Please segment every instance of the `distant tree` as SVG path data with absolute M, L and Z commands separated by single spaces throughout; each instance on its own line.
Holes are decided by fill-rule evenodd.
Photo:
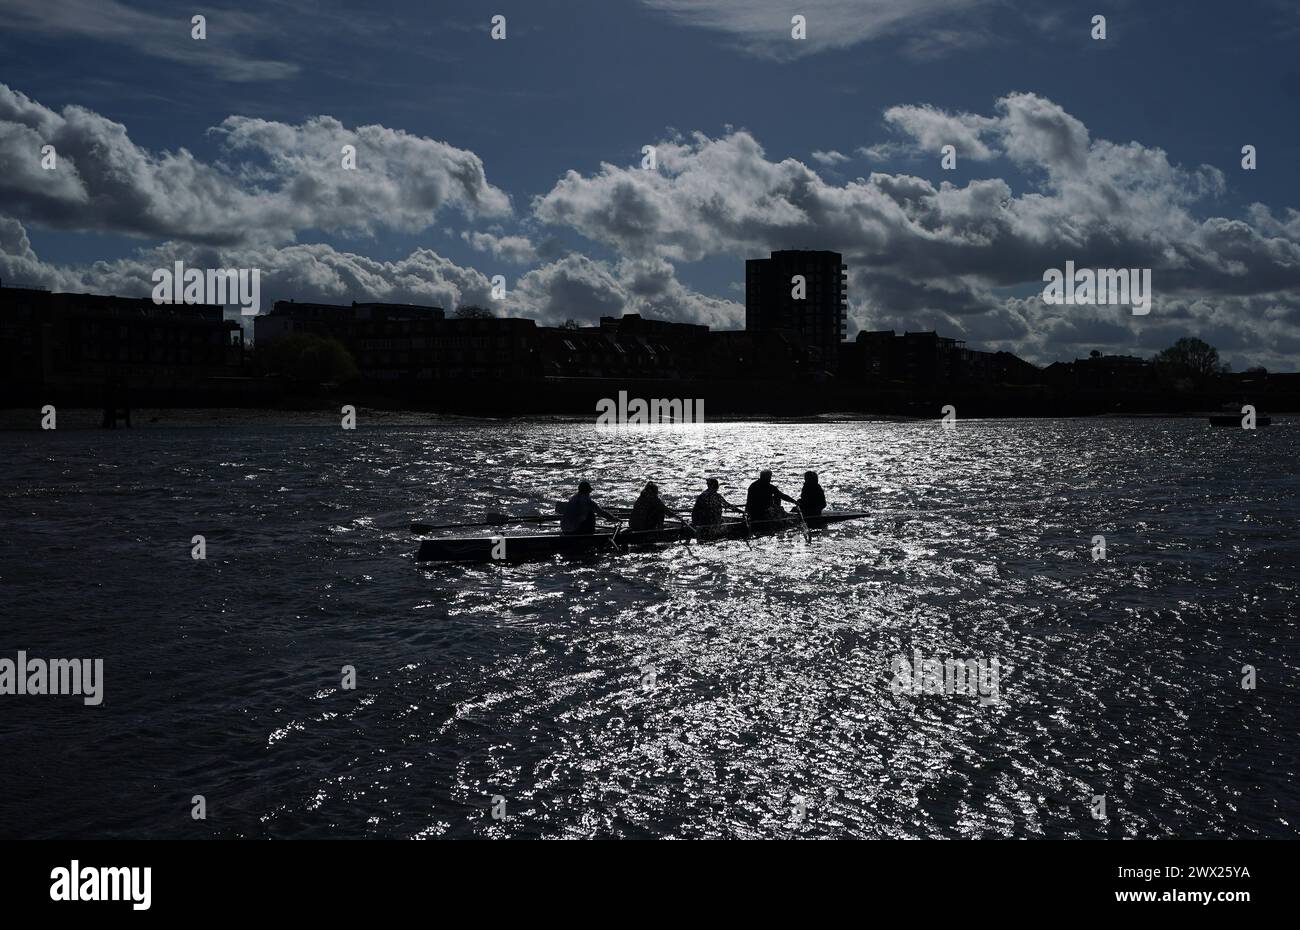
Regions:
M 579 324 L 574 319 L 568 319 L 563 323 L 562 328 L 568 330 L 575 330 L 579 329 Z
M 1267 375 L 1268 371 L 1266 367 L 1261 365 L 1253 366 L 1246 370 L 1247 375 L 1248 374 L 1259 376 Z
M 477 305 L 471 305 L 459 306 L 454 312 L 453 317 L 456 319 L 488 319 L 495 318 L 495 314 L 490 310 Z
M 1102 354 L 1099 350 L 1093 349 L 1089 354 L 1089 358 L 1101 358 Z
M 1199 338 L 1185 337 L 1179 339 L 1174 345 L 1154 356 L 1152 361 L 1160 370 L 1173 379 L 1187 378 L 1195 382 L 1202 382 L 1229 371 L 1229 366 L 1221 363 L 1216 349 Z
M 265 374 L 279 374 L 296 381 L 315 384 L 329 382 L 344 383 L 357 378 L 358 371 L 355 361 L 345 346 L 336 339 L 309 333 L 293 333 L 257 347 L 256 355 L 257 367 Z

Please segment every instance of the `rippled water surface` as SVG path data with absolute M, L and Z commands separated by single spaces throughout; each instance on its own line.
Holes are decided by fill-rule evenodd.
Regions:
M 0 656 L 104 657 L 106 699 L 97 709 L 71 697 L 0 696 L 0 835 L 176 837 L 785 837 L 1296 837 L 1300 806 L 1297 787 L 1300 423 L 1288 419 L 1252 434 L 1188 420 L 962 422 L 950 433 L 934 423 L 726 424 L 599 432 L 584 424 L 462 424 L 417 428 L 181 428 L 0 434 Z M 409 521 L 452 522 L 494 510 L 550 508 L 587 475 L 605 504 L 628 504 L 645 478 L 657 480 L 669 502 L 687 508 L 704 474 L 718 474 L 733 501 L 763 466 L 791 493 L 805 467 L 821 471 L 832 509 L 870 509 L 874 516 L 804 539 L 798 534 L 512 567 L 416 566 Z M 917 650 L 926 657 L 997 658 L 1005 665 L 995 704 L 962 695 L 894 695 L 889 661 Z M 207 561 L 190 558 L 193 535 L 207 537 Z M 192 796 L 206 798 L 207 820 L 190 818 Z M 1107 820 L 1089 816 L 1093 796 L 1105 795 Z M 1107 559 L 1092 560 L 1092 538 L 1106 536 Z M 340 688 L 344 665 L 356 667 L 356 690 Z M 1257 688 L 1242 688 L 1243 665 L 1257 668 Z

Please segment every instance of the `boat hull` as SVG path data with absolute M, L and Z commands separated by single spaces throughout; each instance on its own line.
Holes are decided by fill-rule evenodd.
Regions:
M 653 547 L 695 539 L 708 541 L 762 536 L 802 529 L 798 517 L 760 521 L 727 521 L 717 527 L 697 529 L 694 533 L 680 525 L 647 531 L 600 532 L 588 535 L 545 534 L 541 535 L 479 537 L 457 537 L 423 540 L 415 558 L 421 562 L 467 562 L 520 561 L 563 555 L 583 555 L 603 551 L 624 551 L 629 549 Z M 805 519 L 809 529 L 819 529 L 835 523 L 868 517 L 866 512 L 833 512 Z

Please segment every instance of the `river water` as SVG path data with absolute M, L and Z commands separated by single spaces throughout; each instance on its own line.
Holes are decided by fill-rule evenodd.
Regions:
M 103 658 L 103 704 L 88 707 L 76 696 L 0 695 L 0 837 L 1295 837 L 1298 831 L 1300 422 L 1285 419 L 1254 433 L 1185 420 L 962 421 L 951 431 L 935 423 L 747 423 L 599 430 L 585 423 L 365 426 L 351 432 L 322 426 L 239 426 L 0 433 L 0 657 Z M 710 473 L 734 501 L 764 466 L 793 494 L 806 467 L 821 471 L 831 508 L 873 512 L 806 540 L 799 534 L 513 566 L 417 566 L 408 522 L 470 520 L 488 510 L 550 510 L 588 476 L 601 503 L 629 505 L 642 481 L 655 479 L 669 503 L 686 509 Z M 996 688 L 984 694 L 895 692 L 898 657 L 998 661 Z M 193 536 L 206 537 L 206 560 L 191 558 Z M 355 669 L 356 688 L 342 687 L 345 665 Z M 1093 559 L 1096 535 L 1105 536 L 1105 559 Z

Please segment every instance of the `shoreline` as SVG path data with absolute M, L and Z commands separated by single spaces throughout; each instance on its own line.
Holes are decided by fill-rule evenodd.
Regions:
M 132 411 L 132 429 L 184 428 L 191 429 L 235 427 L 341 427 L 342 414 L 332 409 L 196 408 L 163 408 L 143 407 Z M 369 427 L 430 428 L 461 424 L 595 424 L 595 415 L 558 414 L 494 417 L 358 407 L 357 414 L 358 430 Z M 802 416 L 780 415 L 718 415 L 696 425 L 754 423 L 830 424 L 859 422 L 900 423 L 938 422 L 942 418 L 848 412 L 831 412 Z M 1018 420 L 1065 420 L 1206 419 L 1208 412 L 1110 413 L 1040 417 L 1008 415 L 959 418 L 959 422 Z M 86 407 L 57 408 L 57 430 L 101 430 L 102 409 Z M 0 432 L 42 431 L 40 409 L 9 408 L 0 410 Z M 675 424 L 646 424 L 626 426 L 605 426 L 601 429 L 671 427 Z M 1288 419 L 1288 414 L 1273 414 L 1273 419 Z

